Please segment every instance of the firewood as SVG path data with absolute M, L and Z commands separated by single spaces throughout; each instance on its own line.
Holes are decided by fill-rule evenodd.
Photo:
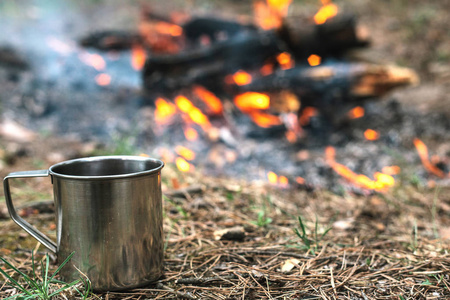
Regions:
M 334 18 L 321 25 L 317 25 L 310 22 L 298 22 L 297 27 L 302 30 L 293 30 L 285 24 L 280 30 L 272 31 L 259 31 L 253 30 L 236 33 L 226 40 L 217 41 L 209 47 L 200 47 L 186 50 L 174 55 L 153 56 L 148 58 L 143 72 L 144 84 L 147 90 L 175 90 L 195 84 L 199 84 L 216 89 L 222 86 L 223 77 L 240 69 L 249 69 L 262 67 L 268 59 L 272 59 L 278 54 L 285 51 L 291 53 L 298 59 L 305 59 L 310 55 L 314 53 L 323 57 L 338 56 L 347 50 L 351 48 L 367 45 L 367 40 L 358 36 L 354 16 L 343 15 Z M 203 32 L 208 35 L 213 34 L 214 27 L 210 33 L 207 29 L 196 31 L 194 36 L 199 35 Z M 214 23 L 210 21 L 199 19 L 198 22 Z M 193 27 L 199 28 L 198 24 Z M 193 20 L 191 24 L 196 24 Z M 230 24 L 224 23 L 234 28 Z
M 354 15 L 342 14 L 332 18 L 321 24 L 314 24 L 309 19 L 297 18 L 285 20 L 282 26 L 278 31 L 280 38 L 287 44 L 290 49 L 292 54 L 298 59 L 302 59 L 306 58 L 312 54 L 318 55 L 322 57 L 338 57 L 342 55 L 350 49 L 355 48 L 364 47 L 369 44 L 369 37 L 363 26 L 357 25 Z
M 330 93 L 335 95 L 342 94 L 346 99 L 351 100 L 375 97 L 380 97 L 397 87 L 414 84 L 418 84 L 418 75 L 411 69 L 396 66 L 386 65 L 378 65 L 366 63 L 340 62 L 329 62 L 317 67 L 303 66 L 296 67 L 288 70 L 281 70 L 270 75 L 258 78 L 254 78 L 251 83 L 243 86 L 236 86 L 235 89 L 241 93 L 246 91 L 263 92 L 276 92 L 282 90 L 289 90 L 300 96 L 325 96 Z M 311 106 L 315 106 L 313 102 Z
M 227 39 L 239 34 L 243 33 L 247 31 L 256 31 L 257 29 L 255 25 L 249 24 L 244 24 L 237 22 L 233 20 L 228 20 L 211 17 L 196 17 L 182 25 L 184 36 L 192 43 L 198 42 L 203 36 L 207 36 L 211 42 L 216 42 L 221 39 Z
M 388 65 L 378 65 L 366 63 L 331 62 L 315 67 L 305 66 L 300 66 L 287 70 L 279 71 L 267 76 L 253 79 L 252 83 L 242 86 L 234 86 L 235 93 L 253 92 L 268 93 L 272 98 L 283 97 L 288 90 L 301 100 L 301 107 L 297 114 L 301 115 L 304 108 L 309 107 L 316 107 L 331 123 L 340 124 L 349 108 L 357 102 L 365 99 L 374 98 L 380 99 L 389 92 L 398 87 L 417 84 L 419 80 L 417 74 L 412 69 Z
M 286 49 L 284 45 L 273 31 L 270 31 L 256 34 L 247 32 L 237 35 L 232 38 L 214 43 L 209 47 L 201 47 L 186 51 L 173 55 L 165 55 L 149 57 L 143 70 L 144 86 L 148 91 L 155 91 L 174 90 L 190 86 L 193 84 L 200 84 L 212 88 L 216 88 L 222 86 L 223 77 L 227 74 L 234 72 L 239 69 L 249 69 L 261 66 L 269 58 Z

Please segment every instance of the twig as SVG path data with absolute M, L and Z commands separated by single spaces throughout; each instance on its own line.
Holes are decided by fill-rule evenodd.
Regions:
M 176 284 L 202 284 L 209 283 L 215 281 L 227 279 L 237 279 L 237 276 L 235 275 L 226 275 L 224 276 L 207 277 L 201 278 L 181 278 L 175 281 Z
M 162 284 L 163 283 L 157 283 L 157 288 L 168 291 L 174 294 L 178 297 L 184 298 L 187 299 L 191 299 L 193 300 L 198 299 L 197 297 L 193 296 L 189 293 L 183 293 L 175 290 Z
M 188 187 L 170 191 L 165 192 L 164 195 L 168 197 L 173 197 L 186 198 L 190 197 L 188 196 L 194 194 L 199 194 L 203 193 L 205 189 L 204 186 L 198 185 L 193 185 Z

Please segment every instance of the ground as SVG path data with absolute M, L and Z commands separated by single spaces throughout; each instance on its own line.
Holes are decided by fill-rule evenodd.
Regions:
M 123 293 L 91 294 L 91 299 L 166 299 L 175 298 L 198 299 L 442 299 L 450 297 L 449 277 L 450 259 L 448 251 L 450 243 L 450 187 L 444 182 L 436 185 L 420 179 L 413 173 L 401 173 L 395 186 L 384 192 L 357 194 L 349 192 L 337 193 L 322 189 L 309 190 L 276 186 L 260 181 L 248 182 L 231 178 L 205 178 L 200 169 L 190 173 L 181 173 L 171 164 L 163 170 L 165 257 L 165 275 L 160 281 L 147 287 Z M 396 91 L 393 96 L 401 103 L 425 113 L 440 113 L 450 116 L 449 96 L 450 62 L 447 13 L 450 8 L 450 1 L 397 1 L 384 2 L 347 0 L 338 2 L 343 8 L 355 11 L 373 35 L 373 47 L 362 54 L 366 59 L 396 63 L 417 69 L 422 81 L 418 86 Z M 112 153 L 115 149 L 100 149 L 94 144 L 86 144 L 68 138 L 52 137 L 41 133 L 34 141 L 23 142 L 13 141 L 3 136 L 0 140 L 2 155 L 1 175 L 20 170 L 44 169 L 54 163 L 70 158 L 101 153 Z M 12 193 L 21 214 L 45 233 L 55 236 L 54 214 L 46 203 L 52 199 L 51 184 L 47 178 L 13 181 Z M 25 272 L 31 271 L 31 251 L 37 250 L 37 260 L 43 257 L 46 250 L 10 220 L 3 199 L 0 203 L 0 255 Z M 221 11 L 225 16 L 234 11 L 246 14 L 249 5 L 233 2 L 192 1 L 184 4 L 200 12 Z M 290 14 L 314 12 L 317 7 L 316 1 L 296 1 Z M 14 294 L 15 290 L 6 281 L 0 288 L 1 298 Z M 231 239 L 221 231 L 230 228 L 237 232 Z M 74 298 L 76 293 L 60 295 Z M 173 2 L 168 6 L 179 7 L 179 3 Z M 2 269 L 9 269 L 2 263 Z

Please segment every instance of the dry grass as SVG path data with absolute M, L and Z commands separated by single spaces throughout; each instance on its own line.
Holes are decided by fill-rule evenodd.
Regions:
M 326 191 L 307 192 L 296 189 L 281 189 L 263 184 L 204 178 L 197 174 L 180 174 L 169 166 L 164 170 L 165 212 L 166 257 L 164 278 L 147 288 L 133 290 L 125 293 L 110 293 L 91 297 L 106 299 L 167 299 L 174 298 L 197 299 L 440 299 L 450 296 L 449 283 L 450 256 L 448 252 L 450 198 L 447 188 L 427 188 L 408 185 L 398 186 L 387 193 L 364 196 L 347 195 L 339 196 Z M 36 245 L 33 239 L 24 234 L 10 220 L 3 220 L 0 233 L 3 238 L 0 246 L 2 255 L 24 271 L 31 268 L 30 252 Z M 241 240 L 217 240 L 217 231 L 241 226 L 245 235 Z M 33 222 L 51 234 L 53 218 L 50 214 L 32 214 Z M 301 230 L 298 220 L 301 215 L 307 236 L 311 241 L 309 249 L 294 232 L 294 228 Z M 3 299 L 13 291 L 6 283 L 1 289 L 0 295 Z M 174 183 L 188 192 L 178 192 L 172 188 Z M 330 231 L 321 238 L 322 232 L 331 227 Z M 25 189 L 34 187 L 25 185 Z

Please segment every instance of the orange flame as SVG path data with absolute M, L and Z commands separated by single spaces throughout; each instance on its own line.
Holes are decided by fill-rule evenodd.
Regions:
M 193 90 L 196 95 L 205 103 L 213 114 L 221 114 L 223 110 L 222 102 L 211 92 L 200 86 L 195 86 Z
M 347 114 L 350 119 L 355 119 L 360 118 L 364 116 L 365 112 L 364 108 L 360 106 L 356 106 L 358 107 L 355 107 L 348 112 L 348 114 Z
M 195 152 L 183 146 L 178 146 L 175 148 L 175 152 L 179 155 L 183 157 L 185 159 L 190 161 L 195 159 Z
M 205 131 L 209 129 L 211 126 L 211 125 L 207 116 L 202 113 L 201 110 L 195 107 L 193 107 L 193 109 L 189 111 L 188 115 L 191 120 L 195 123 L 201 126 Z
M 270 104 L 270 98 L 268 95 L 260 93 L 254 92 L 245 92 L 245 93 L 238 95 L 234 98 L 234 101 L 235 105 L 243 111 L 249 111 L 257 109 L 259 110 L 261 109 L 265 109 L 269 108 Z
M 335 161 L 335 149 L 330 146 L 325 149 L 325 157 L 326 161 L 333 169 L 337 173 L 349 181 L 352 182 L 358 186 L 365 188 L 379 191 L 383 191 L 395 184 L 395 179 L 388 174 L 377 172 L 374 175 L 375 181 L 366 176 L 361 174 L 357 174 L 345 166 Z
M 132 48 L 131 53 L 131 64 L 134 70 L 135 69 L 137 71 L 141 71 L 144 66 L 146 59 L 146 54 L 145 50 L 142 46 L 136 45 L 135 44 Z
M 317 115 L 318 114 L 318 110 L 316 108 L 312 107 L 305 107 L 300 117 L 299 118 L 299 122 L 301 126 L 304 126 L 310 123 L 310 118 Z
M 171 116 L 172 116 L 176 113 L 176 109 L 175 105 L 171 103 L 166 101 L 162 98 L 157 98 L 155 101 L 156 110 L 155 111 L 155 120 L 157 123 L 164 124 L 168 123 L 169 120 Z
M 267 178 L 270 184 L 278 185 L 277 184 L 282 187 L 286 187 L 289 185 L 289 181 L 287 177 L 283 176 L 279 176 L 275 173 L 271 171 L 267 173 Z
M 445 177 L 445 173 L 440 169 L 430 162 L 429 158 L 428 149 L 426 145 L 420 139 L 416 138 L 413 141 L 413 142 L 417 150 L 420 157 L 422 163 L 426 170 L 435 175 L 439 177 L 444 178 Z
M 180 95 L 175 98 L 175 103 L 176 105 L 182 112 L 187 113 L 194 107 L 190 100 L 185 97 L 181 95 Z
M 331 0 L 322 0 L 322 5 L 323 5 L 315 15 L 314 18 L 315 23 L 319 25 L 325 23 L 327 20 L 332 18 L 337 15 L 338 11 L 338 6 L 333 3 L 331 3 Z
M 258 1 L 254 2 L 254 10 L 256 19 L 256 23 L 262 28 L 266 30 L 277 28 L 281 27 L 282 23 L 282 18 L 287 15 L 289 6 L 292 0 L 266 0 L 266 2 Z
M 181 95 L 180 95 L 175 98 L 175 102 L 177 106 L 182 112 L 186 113 L 193 122 L 201 126 L 205 131 L 209 129 L 211 125 L 207 116 L 202 113 L 201 110 L 194 106 L 190 100 L 185 97 Z
M 95 78 L 96 83 L 100 86 L 106 86 L 110 84 L 111 80 L 111 76 L 105 73 L 100 73 L 102 74 L 98 74 Z
M 185 138 L 189 141 L 194 141 L 198 139 L 198 133 L 195 129 L 191 127 L 187 127 L 184 131 Z
M 189 172 L 192 168 L 193 170 L 193 166 L 187 162 L 184 158 L 180 157 L 177 157 L 175 161 L 177 167 L 180 171 L 185 172 Z
M 175 37 L 177 36 L 181 36 L 183 32 L 183 28 L 181 26 L 174 24 L 172 24 L 165 22 L 160 21 L 162 22 L 157 22 L 155 26 L 155 29 L 158 33 L 163 34 L 170 35 Z
M 376 131 L 371 129 L 367 129 L 366 131 L 365 129 L 364 135 L 366 139 L 370 141 L 374 141 L 379 139 L 379 133 Z
M 288 12 L 288 9 L 292 1 L 293 0 L 266 0 L 267 2 L 268 7 L 273 11 L 278 13 L 281 16 L 286 16 Z
M 321 61 L 321 57 L 317 55 L 313 54 L 311 55 L 307 58 L 307 60 L 310 66 L 315 66 L 320 65 Z
M 267 176 L 268 180 L 271 184 L 276 184 L 278 181 L 278 175 L 273 172 L 268 172 Z
M 278 181 L 281 186 L 286 187 L 289 185 L 289 181 L 287 177 L 283 176 L 280 176 Z
M 98 54 L 92 54 L 85 52 L 79 54 L 79 59 L 85 64 L 94 68 L 98 71 L 103 71 L 106 67 L 106 63 L 102 56 Z
M 294 67 L 295 63 L 290 54 L 286 52 L 285 52 L 278 54 L 276 58 L 278 62 L 280 65 L 281 69 L 286 70 L 286 69 L 290 69 Z
M 250 117 L 254 123 L 261 127 L 266 128 L 277 125 L 279 125 L 282 123 L 279 117 L 274 115 L 269 114 L 257 111 L 252 111 L 248 113 Z
M 262 29 L 267 30 L 268 30 L 281 27 L 281 20 L 278 16 L 274 15 L 266 3 L 259 1 L 254 2 L 255 23 L 257 23 Z
M 226 76 L 225 79 L 226 83 L 231 84 L 233 83 L 239 86 L 247 85 L 248 84 L 252 82 L 252 76 L 248 73 L 242 70 L 240 70 L 235 73 L 231 75 Z

